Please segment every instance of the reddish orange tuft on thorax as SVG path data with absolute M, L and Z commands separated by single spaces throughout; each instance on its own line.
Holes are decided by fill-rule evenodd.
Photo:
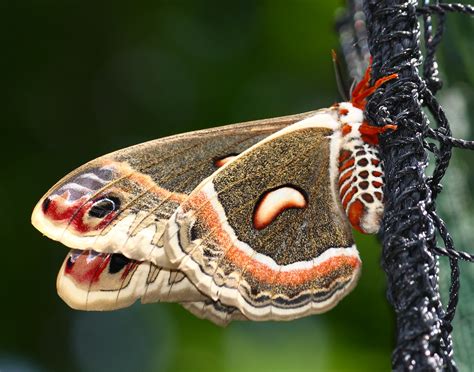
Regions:
M 370 85 L 372 66 L 371 68 L 372 58 L 370 63 L 365 72 L 364 76 L 361 81 L 357 84 L 352 93 L 351 103 L 356 107 L 364 111 L 365 106 L 367 102 L 367 97 L 374 93 L 376 89 L 388 81 L 397 78 L 399 74 L 392 74 L 381 78 L 376 81 L 374 85 Z

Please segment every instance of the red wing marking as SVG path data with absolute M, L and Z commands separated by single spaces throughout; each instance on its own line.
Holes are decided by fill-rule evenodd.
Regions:
M 122 192 L 126 194 L 129 190 L 123 190 L 118 186 L 118 182 L 123 179 L 127 179 L 136 184 L 144 192 L 148 192 L 156 194 L 160 199 L 173 202 L 180 204 L 187 198 L 187 194 L 172 192 L 156 184 L 150 176 L 141 173 L 133 170 L 129 165 L 125 163 L 108 161 L 107 166 L 113 168 L 118 177 L 113 179 L 101 180 L 104 186 L 98 189 L 89 189 L 76 183 L 78 179 L 84 178 L 84 174 L 79 174 L 76 178 L 72 178 L 68 183 L 62 186 L 59 190 L 63 188 L 70 189 L 62 193 L 53 193 L 43 201 L 42 210 L 45 217 L 52 222 L 67 224 L 80 233 L 85 233 L 93 231 L 101 230 L 109 224 L 121 210 L 110 211 L 105 215 L 95 218 L 91 218 L 87 215 L 91 209 L 99 199 L 108 197 L 109 193 L 116 194 L 116 198 L 120 199 Z M 75 192 L 74 188 L 80 187 L 83 194 L 77 199 L 71 196 L 71 192 Z M 90 170 L 90 174 L 95 175 L 94 170 Z M 111 191 L 111 185 L 115 187 Z
M 53 221 L 62 222 L 62 221 L 67 222 L 72 219 L 71 224 L 78 232 L 84 233 L 89 231 L 102 229 L 115 215 L 115 211 L 110 213 L 102 219 L 99 223 L 91 225 L 85 221 L 84 216 L 94 204 L 96 200 L 91 200 L 86 196 L 84 196 L 71 203 L 66 200 L 63 196 L 58 195 L 48 199 L 49 201 L 47 208 L 43 208 L 43 213 L 49 220 Z
M 42 208 L 43 212 L 46 216 L 52 220 L 56 221 L 60 221 L 69 220 L 77 210 L 79 208 L 87 202 L 88 198 L 86 195 L 82 197 L 73 202 L 68 202 L 68 196 L 63 194 L 61 195 L 55 195 L 55 196 L 46 198 Z
M 64 270 L 64 275 L 70 276 L 77 284 L 101 284 L 101 280 L 107 280 L 107 278 L 102 276 L 102 274 L 113 275 L 108 272 L 113 254 L 99 253 L 92 251 L 82 251 L 76 254 L 71 252 L 67 260 Z M 127 278 L 127 276 L 142 262 L 133 260 L 130 260 L 121 268 L 119 272 L 123 270 L 120 276 L 120 281 L 124 282 Z M 103 282 L 104 286 L 107 283 Z
M 73 258 L 69 256 L 65 269 L 65 274 L 70 276 L 78 283 L 93 283 L 98 282 L 102 273 L 107 266 L 110 260 L 110 254 L 96 254 L 91 251 L 84 251 Z

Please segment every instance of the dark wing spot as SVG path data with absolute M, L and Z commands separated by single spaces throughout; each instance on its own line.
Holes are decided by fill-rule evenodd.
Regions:
M 368 164 L 368 160 L 365 158 L 360 159 L 357 163 L 360 166 L 367 166 Z
M 104 197 L 97 200 L 95 202 L 90 209 L 88 213 L 90 217 L 103 218 L 110 213 L 119 209 L 121 204 L 120 199 L 114 196 L 107 196 L 109 197 Z
M 46 213 L 48 209 L 51 202 L 51 200 L 49 197 L 45 199 L 42 204 L 42 209 L 43 213 Z
M 198 227 L 196 223 L 194 223 L 191 228 L 190 231 L 190 237 L 191 241 L 194 241 L 200 238 L 200 234 L 201 235 Z
M 85 251 L 75 250 L 75 249 L 70 251 L 66 264 L 66 270 L 71 270 L 79 256 L 83 254 L 83 253 L 87 253 L 87 251 Z
M 112 254 L 111 257 L 109 265 L 109 272 L 110 274 L 114 274 L 120 272 L 131 260 L 121 254 Z
M 73 267 L 74 263 L 74 262 L 72 258 L 73 257 L 68 257 L 66 264 L 67 269 L 71 269 Z

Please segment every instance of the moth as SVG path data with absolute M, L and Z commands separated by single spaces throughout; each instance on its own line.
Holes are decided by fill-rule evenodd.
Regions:
M 195 315 L 223 326 L 233 320 L 289 320 L 326 311 L 332 308 L 357 284 L 361 263 L 351 232 L 351 227 L 365 233 L 377 233 L 383 211 L 383 168 L 378 153 L 378 135 L 396 126 L 374 127 L 364 121 L 363 112 L 367 97 L 384 82 L 397 76 L 389 75 L 370 86 L 370 67 L 352 93 L 352 101 L 336 104 L 329 108 L 295 115 L 249 122 L 182 134 L 148 142 L 117 151 L 89 162 L 64 177 L 43 196 L 33 210 L 32 224 L 45 235 L 71 248 L 58 274 L 57 289 L 60 297 L 72 308 L 83 310 L 111 310 L 129 306 L 139 299 L 144 303 L 163 301 L 178 302 Z

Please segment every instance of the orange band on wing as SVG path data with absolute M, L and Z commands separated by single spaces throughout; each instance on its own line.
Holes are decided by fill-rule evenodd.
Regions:
M 336 270 L 348 267 L 353 271 L 360 266 L 360 261 L 358 257 L 341 255 L 328 258 L 327 260 L 310 268 L 304 269 L 296 269 L 288 271 L 275 270 L 253 258 L 233 243 L 233 240 L 223 228 L 218 214 L 215 210 L 204 192 L 200 192 L 188 199 L 182 206 L 184 211 L 194 210 L 196 214 L 208 231 L 212 231 L 212 239 L 218 247 L 226 253 L 224 257 L 236 266 L 240 268 L 245 268 L 245 272 L 250 274 L 258 281 L 268 284 L 277 284 L 291 286 L 297 286 L 313 280 L 321 279 L 330 275 Z
M 143 188 L 157 195 L 161 199 L 181 203 L 187 198 L 186 194 L 179 193 L 170 191 L 157 185 L 155 181 L 148 175 L 140 172 L 130 167 L 127 163 L 121 162 L 112 162 L 112 161 L 108 163 L 114 166 L 119 172 L 122 178 L 127 178 L 132 181 L 138 184 Z

